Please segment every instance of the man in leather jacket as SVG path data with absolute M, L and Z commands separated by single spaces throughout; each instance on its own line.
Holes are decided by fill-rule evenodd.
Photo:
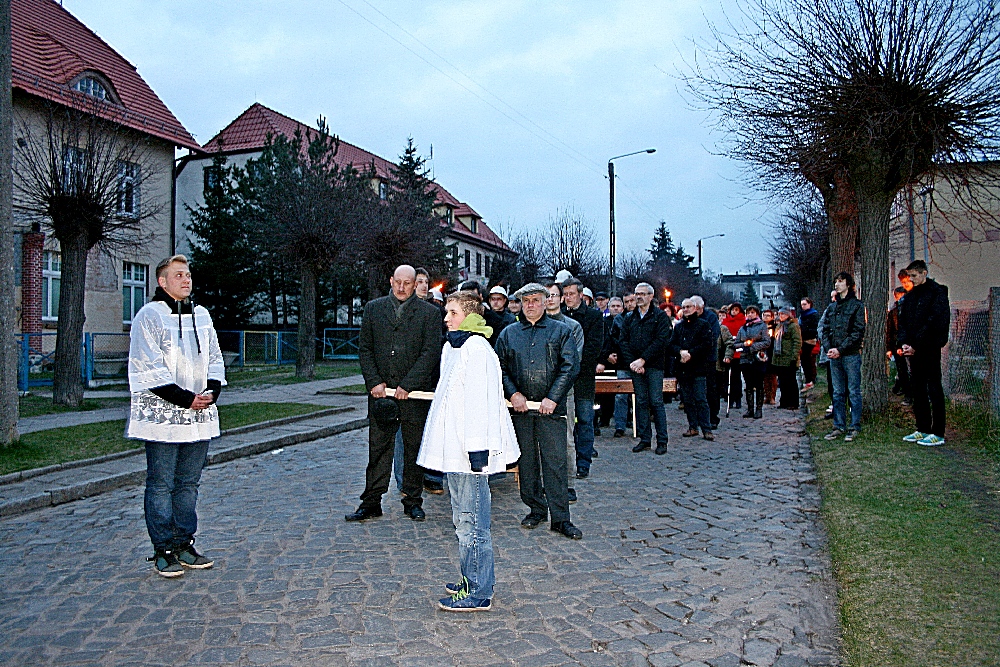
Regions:
M 833 382 L 834 429 L 824 437 L 829 441 L 845 434 L 845 441 L 853 441 L 861 428 L 862 406 L 861 377 L 861 351 L 866 326 L 864 308 L 855 295 L 855 282 L 853 276 L 845 271 L 835 277 L 836 298 L 827 308 L 823 334 L 823 346 L 827 350 Z M 847 408 L 848 396 L 850 400 L 851 426 L 847 427 Z
M 518 322 L 505 328 L 497 340 L 496 351 L 502 369 L 504 392 L 514 410 L 512 418 L 522 454 L 519 465 L 521 499 L 531 510 L 521 523 L 525 528 L 534 529 L 551 514 L 551 529 L 571 539 L 582 539 L 582 532 L 571 523 L 568 499 L 566 415 L 566 396 L 579 373 L 580 356 L 569 327 L 545 315 L 546 288 L 538 283 L 528 283 L 514 294 L 522 301 L 522 314 Z M 540 403 L 538 410 L 529 410 L 527 401 Z

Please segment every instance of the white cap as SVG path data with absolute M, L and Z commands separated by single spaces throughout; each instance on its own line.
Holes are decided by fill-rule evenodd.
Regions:
M 490 289 L 489 293 L 490 295 L 497 294 L 502 294 L 506 299 L 508 296 L 507 290 L 501 285 L 496 285 Z
M 573 277 L 573 275 L 567 270 L 564 269 L 557 272 L 555 278 L 555 282 L 560 283 L 560 284 Z
M 592 299 L 593 300 L 594 299 L 594 295 L 591 289 L 587 287 L 584 287 L 582 294 Z

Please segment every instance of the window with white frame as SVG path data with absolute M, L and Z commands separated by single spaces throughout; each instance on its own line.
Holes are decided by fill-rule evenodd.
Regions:
M 388 185 L 384 182 L 380 181 L 378 185 L 378 189 L 379 195 L 380 200 L 387 200 L 388 194 Z
M 140 187 L 140 168 L 138 164 L 124 161 L 120 161 L 119 165 L 117 209 L 118 214 L 127 217 L 139 217 Z
M 61 256 L 60 252 L 47 251 L 43 252 L 42 274 L 42 320 L 56 321 L 58 317 L 58 310 L 61 281 Z
M 63 153 L 63 163 L 62 186 L 67 195 L 75 195 L 83 189 L 87 171 L 87 151 L 73 146 L 65 146 Z
M 72 87 L 76 90 L 92 97 L 102 100 L 107 100 L 109 97 L 107 89 L 103 83 L 94 77 L 90 76 L 85 76 L 78 80 Z
M 123 266 L 122 297 L 122 315 L 124 324 L 130 324 L 134 317 L 146 302 L 146 295 L 148 271 L 148 265 L 126 262 Z

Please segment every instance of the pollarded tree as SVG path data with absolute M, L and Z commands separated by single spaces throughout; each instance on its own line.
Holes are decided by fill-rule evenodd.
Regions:
M 558 208 L 555 215 L 550 217 L 548 223 L 537 239 L 542 245 L 542 254 L 546 257 L 547 270 L 553 275 L 563 268 L 575 276 L 590 276 L 599 273 L 601 264 L 593 229 L 593 224 L 571 205 Z
M 780 188 L 796 187 L 794 179 L 808 178 L 802 166 L 815 163 L 836 177 L 839 170 L 856 199 L 861 252 L 862 293 L 869 306 L 862 375 L 867 405 L 877 414 L 888 401 L 887 376 L 882 351 L 889 281 L 889 226 L 892 203 L 901 188 L 942 165 L 954 162 L 976 163 L 997 153 L 1000 137 L 1000 7 L 989 0 L 748 0 L 739 6 L 744 20 L 713 32 L 717 41 L 701 48 L 699 65 L 686 77 L 696 94 L 718 113 L 720 126 L 727 132 L 729 153 L 749 162 L 769 185 Z M 831 245 L 839 246 L 841 233 L 831 235 Z
M 95 248 L 112 255 L 120 255 L 143 246 L 155 236 L 145 221 L 161 212 L 165 205 L 148 194 L 153 190 L 143 186 L 161 174 L 152 157 L 153 139 L 104 118 L 100 101 L 95 101 L 82 109 L 46 104 L 46 121 L 40 131 L 26 117 L 18 120 L 14 164 L 16 200 L 19 207 L 60 242 L 62 277 L 58 308 L 58 334 L 56 343 L 53 400 L 57 404 L 78 407 L 84 399 L 80 351 L 83 338 L 85 288 L 88 254 Z

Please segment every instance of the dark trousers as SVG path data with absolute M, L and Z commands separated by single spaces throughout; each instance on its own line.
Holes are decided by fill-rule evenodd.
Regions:
M 753 390 L 758 392 L 758 401 L 762 400 L 764 385 L 764 377 L 765 363 L 755 362 L 745 364 L 741 363 L 740 366 L 747 392 Z
M 813 354 L 814 344 L 809 344 L 803 343 L 801 353 L 801 362 L 806 383 L 815 383 L 817 376 L 817 372 L 816 355 Z
M 911 396 L 910 381 L 909 365 L 906 357 L 898 356 L 894 351 L 893 356 L 897 372 L 895 386 L 902 395 L 907 397 Z
M 567 435 L 566 417 L 542 414 L 533 411 L 525 413 L 512 413 L 512 419 L 521 454 L 519 462 L 520 488 L 521 499 L 529 508 L 530 512 L 542 516 L 551 515 L 552 523 L 570 520 L 568 497 L 567 451 Z
M 706 398 L 708 406 L 710 422 L 713 426 L 719 422 L 719 403 L 718 388 L 716 378 L 716 372 L 712 369 L 705 378 L 706 382 Z
M 941 349 L 932 349 L 909 357 L 910 389 L 912 393 L 913 409 L 917 430 L 923 433 L 930 433 L 941 437 L 945 435 L 946 418 L 945 401 L 942 384 L 941 367 Z
M 706 376 L 688 376 L 679 379 L 683 398 L 685 411 L 690 429 L 695 430 L 700 429 L 704 432 L 711 430 L 710 417 L 710 411 L 706 393 L 707 381 Z
M 729 398 L 731 407 L 735 407 L 740 403 L 743 390 L 741 378 L 741 370 L 742 366 L 740 360 L 734 359 L 732 363 L 733 367 L 733 371 L 730 377 Z
M 784 408 L 799 408 L 799 390 L 796 377 L 797 366 L 793 365 L 786 367 L 772 366 L 772 369 L 777 373 L 778 384 L 780 392 L 779 407 Z
M 825 368 L 826 381 L 828 393 L 832 400 L 833 393 L 832 374 L 829 361 L 822 364 Z
M 381 498 L 388 490 L 392 471 L 393 455 L 396 432 L 401 429 L 403 441 L 403 481 L 401 490 L 404 495 L 402 501 L 404 508 L 422 505 L 422 496 L 424 469 L 416 464 L 429 405 L 428 401 L 413 401 L 415 405 L 407 407 L 407 418 L 384 425 L 372 419 L 369 426 L 369 460 L 366 470 L 366 487 L 360 498 L 362 507 L 381 507 Z

